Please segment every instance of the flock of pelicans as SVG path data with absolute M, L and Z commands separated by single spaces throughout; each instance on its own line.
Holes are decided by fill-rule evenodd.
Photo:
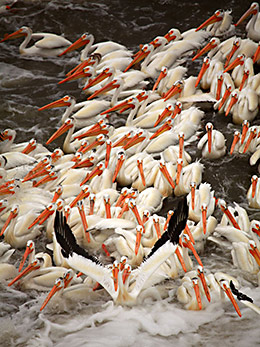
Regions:
M 19 49 L 21 54 L 60 57 L 82 47 L 80 62 L 59 84 L 77 80 L 88 98 L 83 102 L 77 103 L 74 97 L 68 95 L 38 109 L 42 111 L 56 107 L 66 107 L 61 120 L 62 126 L 46 141 L 47 145 L 66 132 L 63 149 L 57 148 L 52 152 L 33 139 L 26 143 L 14 144 L 16 132 L 10 128 L 0 132 L 0 234 L 3 239 L 0 245 L 0 278 L 10 286 L 19 283 L 21 288 L 49 292 L 40 310 L 55 296 L 64 300 L 85 299 L 94 291 L 106 290 L 116 303 L 132 305 L 147 296 L 159 297 L 159 291 L 154 285 L 166 279 L 183 276 L 177 291 L 177 299 L 186 309 L 199 310 L 205 308 L 210 301 L 231 301 L 237 313 L 242 316 L 237 300 L 260 314 L 260 308 L 254 304 L 252 299 L 238 290 L 239 284 L 236 278 L 221 272 L 212 273 L 203 267 L 199 254 L 208 240 L 230 251 L 234 265 L 246 273 L 253 274 L 260 285 L 260 221 L 250 220 L 246 210 L 234 202 L 234 206 L 228 206 L 223 199 L 216 199 L 210 185 L 202 180 L 204 167 L 199 160 L 193 161 L 185 146 L 197 140 L 204 112 L 197 103 L 210 102 L 216 111 L 232 118 L 232 122 L 241 126 L 241 132 L 236 131 L 229 153 L 250 153 L 250 165 L 256 164 L 260 156 L 260 127 L 250 125 L 259 112 L 260 90 L 260 75 L 254 72 L 260 62 L 260 25 L 259 4 L 254 2 L 237 23 L 233 25 L 230 11 L 217 10 L 212 16 L 197 28 L 181 33 L 176 28 L 144 45 L 135 54 L 120 44 L 109 41 L 94 44 L 94 35 L 84 34 L 73 43 L 58 35 L 32 32 L 30 28 L 24 27 L 4 37 L 0 42 L 19 37 L 25 37 Z M 205 135 L 201 137 L 197 145 L 203 158 L 214 161 L 228 154 L 224 135 L 207 122 Z M 247 196 L 249 207 L 260 209 L 260 180 L 254 175 Z M 166 218 L 156 214 L 161 210 L 164 198 L 172 195 L 178 198 L 178 208 L 169 211 Z M 207 53 L 198 76 L 187 76 L 186 61 L 191 62 Z M 18 269 L 8 261 L 16 248 L 26 248 Z M 246 27 L 247 39 L 235 36 L 236 27 L 249 16 L 252 16 Z M 45 234 L 48 252 L 36 252 L 34 239 Z M 220 222 L 213 216 L 217 207 L 224 213 Z M 118 120 L 121 125 L 115 128 L 108 119 Z M 31 38 L 38 41 L 28 48 Z

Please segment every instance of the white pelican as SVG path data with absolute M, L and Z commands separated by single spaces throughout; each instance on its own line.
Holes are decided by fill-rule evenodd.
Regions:
M 260 22 L 259 9 L 259 5 L 257 2 L 253 2 L 248 10 L 243 14 L 241 18 L 237 21 L 236 26 L 243 22 L 246 18 L 252 14 L 252 17 L 248 23 L 246 27 L 247 32 L 247 36 L 251 39 L 257 42 L 260 41 Z
M 238 241 L 240 242 L 233 242 L 232 244 L 232 248 L 231 253 L 233 262 L 235 266 L 245 271 L 255 274 L 259 272 L 260 266 L 260 259 L 259 255 L 260 253 L 258 249 L 255 250 L 255 244 L 253 241 L 249 242 Z
M 205 302 L 204 295 L 201 299 L 203 288 L 197 276 L 195 276 L 191 277 L 187 275 L 185 275 L 182 279 L 182 284 L 178 287 L 177 292 L 177 297 L 178 301 L 184 304 L 185 304 L 185 308 L 191 310 L 200 310 L 206 307 L 206 300 Z
M 197 222 L 201 221 L 203 226 L 203 230 L 204 234 L 206 234 L 207 222 L 207 218 L 212 215 L 215 209 L 215 206 L 214 191 L 211 191 L 211 187 L 210 184 L 206 183 L 200 183 L 199 188 L 194 191 L 191 191 L 187 197 L 187 200 L 189 204 L 189 218 Z
M 202 221 L 198 222 L 197 224 L 193 221 L 189 220 L 187 224 L 190 231 L 195 242 L 194 248 L 195 248 L 197 252 L 205 251 L 204 250 L 205 241 L 206 241 L 210 235 L 212 235 L 218 223 L 216 218 L 211 215 L 207 218 L 206 227 L 206 232 L 204 235 L 204 227 Z
M 237 153 L 239 152 L 240 148 L 243 144 L 245 140 L 249 126 L 249 122 L 246 120 L 243 121 L 242 130 L 242 135 L 237 129 L 234 133 L 233 140 L 230 149 L 230 154 Z M 256 162 L 252 163 L 250 162 L 251 165 L 254 165 L 255 163 Z
M 28 173 L 28 167 L 27 165 L 31 165 L 36 163 L 37 162 L 35 158 L 34 158 L 29 155 L 19 152 L 5 152 L 4 154 L 0 155 L 0 167 L 2 167 L 7 170 L 17 167 L 20 167 L 22 170 L 25 165 L 27 170 Z
M 89 53 L 98 53 L 102 55 L 100 56 L 103 56 L 111 52 L 120 50 L 121 51 L 128 51 L 125 46 L 122 45 L 118 43 L 111 41 L 107 41 L 94 44 L 94 36 L 91 34 L 83 33 L 80 38 L 73 43 L 65 50 L 60 54 L 59 53 L 60 56 L 67 53 L 79 48 L 83 46 L 85 46 L 81 53 L 81 58 L 80 56 L 81 61 L 84 61 L 87 57 Z
M 234 225 L 227 214 L 225 212 L 223 215 L 221 219 L 220 225 L 223 226 L 227 226 L 231 225 L 235 227 L 236 229 L 239 226 L 240 229 L 246 231 L 244 232 L 249 232 L 250 228 L 250 222 L 249 217 L 246 210 L 238 204 L 235 201 L 234 203 L 235 207 L 229 206 L 229 210 L 232 215 L 233 215 L 236 222 L 237 222 L 237 226 L 236 224 Z
M 163 66 L 167 67 L 169 69 L 173 68 L 178 65 L 180 65 L 180 62 L 178 62 L 178 59 L 183 58 L 185 61 L 190 53 L 191 54 L 193 50 L 200 48 L 200 44 L 195 41 L 187 39 L 175 41 L 170 44 L 166 46 L 167 49 L 153 55 L 153 52 L 149 52 L 141 66 L 141 70 L 154 78 L 158 76 Z M 152 55 L 152 60 L 150 59 Z
M 8 283 L 8 286 L 11 286 L 19 280 L 19 283 L 23 289 L 34 289 L 40 291 L 48 291 L 52 288 L 57 277 L 61 276 L 68 270 L 63 267 L 52 266 L 51 257 L 46 253 L 41 252 L 36 255 L 34 260 L 21 272 L 12 281 Z M 76 279 L 73 281 L 79 282 L 82 280 Z
M 125 263 L 126 262 L 114 263 L 111 269 L 102 266 L 95 258 L 91 256 L 84 250 L 78 246 L 72 233 L 69 227 L 64 220 L 62 215 L 57 213 L 55 220 L 55 231 L 57 239 L 63 250 L 63 254 L 67 259 L 70 266 L 88 275 L 101 284 L 111 296 L 115 302 L 127 304 L 131 305 L 135 303 L 139 295 L 146 283 L 156 270 L 176 249 L 179 235 L 186 225 L 188 211 L 187 208 L 186 198 L 180 202 L 173 218 L 172 225 L 174 230 L 167 230 L 157 242 L 143 263 L 134 272 L 130 272 Z M 127 268 L 129 273 L 126 276 Z M 111 273 L 113 276 L 111 279 Z
M 143 178 L 140 172 L 132 183 L 132 187 L 139 190 L 140 192 L 144 190 L 148 187 L 154 185 L 154 183 L 159 171 L 159 165 L 158 161 L 154 160 L 152 156 L 150 155 L 140 155 L 141 153 L 138 155 L 137 153 L 138 158 L 137 159 L 142 166 L 143 174 Z M 132 161 L 134 167 L 135 163 L 137 163 L 137 161 Z M 144 153 L 146 152 L 142 152 L 142 154 Z M 130 157 L 129 160 L 131 160 Z M 136 169 L 134 172 L 135 173 Z
M 253 303 L 253 299 L 249 297 L 245 294 L 239 291 L 238 290 L 235 286 L 232 280 L 230 282 L 230 288 L 232 292 L 232 294 L 236 296 L 239 301 L 243 303 L 243 304 L 251 309 L 257 313 L 260 314 L 260 308 L 256 305 Z
M 219 272 L 205 276 L 201 276 L 203 272 L 203 268 L 201 266 L 196 273 L 194 270 L 186 274 L 182 281 L 182 285 L 178 288 L 177 293 L 177 297 L 180 302 L 184 303 L 187 309 L 196 310 L 200 310 L 206 307 L 211 298 L 215 301 L 221 299 L 223 302 L 226 298 L 224 292 L 232 303 L 237 313 L 241 318 L 241 313 L 237 303 L 231 291 L 230 287 L 230 283 L 233 282 L 238 286 L 238 282 L 235 278 L 223 273 Z M 253 300 L 245 296 L 243 296 L 244 300 Z M 200 277 L 201 281 L 198 281 Z
M 163 197 L 166 197 L 171 195 L 175 186 L 174 179 L 176 175 L 176 166 L 171 163 L 170 162 L 166 163 L 162 160 L 161 161 L 157 162 L 150 172 L 150 176 L 149 174 L 147 178 L 147 181 L 153 177 L 154 177 L 154 181 L 153 184 L 156 189 L 161 193 Z
M 54 285 L 45 299 L 40 309 L 41 312 L 53 297 L 55 298 L 51 301 L 55 301 L 55 311 L 57 304 L 61 307 L 65 304 L 66 308 L 69 301 L 74 306 L 76 301 L 84 302 L 86 303 L 90 303 L 94 300 L 100 297 L 100 291 L 96 291 L 94 286 L 95 282 L 88 277 L 82 282 L 75 284 L 75 274 L 73 270 L 69 269 L 64 273 L 62 277 L 58 277 L 55 281 Z
M 177 163 L 176 186 L 174 190 L 174 194 L 177 196 L 186 194 L 190 192 L 191 188 L 191 184 L 193 183 L 197 186 L 201 183 L 202 179 L 202 173 L 204 168 L 203 164 L 202 164 L 198 161 L 197 160 L 185 166 L 183 164 L 183 158 L 178 158 Z
M 145 148 L 146 152 L 150 153 L 161 153 L 163 150 L 172 145 L 176 145 L 179 141 L 178 133 L 184 133 L 184 137 L 186 141 L 191 142 L 195 139 L 195 135 L 198 128 L 201 120 L 204 114 L 204 112 L 193 106 L 188 109 L 183 111 L 182 111 L 174 121 L 174 126 L 170 128 L 171 129 L 162 133 L 157 137 L 152 139 Z
M 21 152 L 24 154 L 28 154 L 31 156 L 36 157 L 43 156 L 48 154 L 52 154 L 48 151 L 48 149 L 43 146 L 42 145 L 37 143 L 35 139 L 31 139 L 29 142 L 25 142 L 16 144 L 13 143 L 16 136 L 16 131 L 12 129 L 4 129 L 0 134 L 0 151 L 1 153 L 10 152 Z
M 257 153 L 258 151 L 259 141 L 258 134 L 259 130 L 259 126 L 252 126 L 247 128 L 247 132 L 245 128 L 244 138 L 243 136 L 243 142 L 240 146 L 238 151 L 240 152 L 238 153 L 254 153 L 254 154 L 250 160 L 250 165 L 254 165 L 256 163 L 258 155 Z M 248 120 L 243 120 L 243 126 L 247 121 Z M 249 121 L 247 124 L 249 125 Z
M 201 138 L 197 145 L 198 149 L 202 150 L 202 157 L 209 159 L 217 159 L 225 155 L 226 151 L 226 143 L 225 145 L 226 140 L 224 136 L 221 132 L 214 129 L 212 123 L 208 122 L 206 125 L 206 129 L 207 133 Z
M 192 62 L 193 61 L 200 57 L 204 54 L 207 53 L 207 55 L 209 58 L 213 58 L 211 57 L 218 52 L 220 43 L 220 39 L 216 37 L 214 37 L 210 39 L 210 40 L 203 48 L 198 51 L 196 55 L 192 58 Z
M 17 270 L 15 266 L 9 263 L 11 257 L 15 250 L 14 248 L 13 250 L 9 244 L 4 242 L 0 242 L 0 280 L 2 281 L 10 279 L 13 277 L 15 277 L 17 274 Z
M 75 122 L 73 118 L 68 118 L 62 126 L 47 140 L 46 144 L 50 143 L 57 138 L 67 131 L 68 131 L 63 143 L 63 149 L 64 153 L 75 153 L 80 146 L 80 141 L 75 139 L 72 143 L 71 141 L 73 136 L 73 132 L 75 128 Z
M 26 36 L 24 40 L 21 44 L 19 48 L 20 54 L 29 55 L 34 55 L 46 57 L 53 57 L 57 56 L 67 47 L 72 43 L 63 37 L 55 34 L 49 33 L 33 33 L 29 27 L 24 26 L 20 28 L 20 29 L 13 33 L 5 36 L 0 42 L 7 41 L 5 40 L 22 37 Z M 31 39 L 39 39 L 35 44 L 28 48 L 27 47 Z
M 21 248 L 25 246 L 28 240 L 32 239 L 40 235 L 40 231 L 38 226 L 32 230 L 28 230 L 29 226 L 36 216 L 36 212 L 33 210 L 19 217 L 19 205 L 14 205 L 11 210 L 11 211 L 7 220 L 1 231 L 1 235 L 5 234 L 4 235 L 5 241 L 7 242 L 15 248 Z
M 225 95 L 223 97 L 214 107 L 218 107 L 219 109 L 223 107 L 226 117 L 230 112 L 232 115 L 232 121 L 236 124 L 242 124 L 244 120 L 253 121 L 258 113 L 258 109 L 259 99 L 257 94 L 249 85 L 240 91 L 236 89 L 232 91 L 232 93 L 229 92 L 229 98 L 225 100 L 224 105 L 223 102 Z
M 76 104 L 76 99 L 72 97 L 67 95 L 60 99 L 44 106 L 39 109 L 40 111 L 46 109 L 57 107 L 68 106 L 62 117 L 61 121 L 63 123 L 72 115 L 75 122 L 76 128 L 80 128 L 91 125 L 97 120 L 102 119 L 100 113 L 112 105 L 114 99 L 116 103 L 117 96 L 115 92 L 115 95 L 111 101 L 103 100 L 99 100 L 84 101 Z
M 224 67 L 227 68 L 230 64 L 234 62 L 237 57 L 242 54 L 247 58 L 251 58 L 254 60 L 254 64 L 259 58 L 257 53 L 258 45 L 258 44 L 250 39 L 242 39 L 238 37 L 233 41 L 233 46 L 226 58 L 225 65 Z M 253 55 L 257 54 L 256 55 L 256 56 Z
M 258 177 L 257 175 L 253 175 L 251 179 L 251 184 L 247 192 L 247 199 L 249 207 L 260 209 L 260 195 L 259 186 L 260 182 Z
M 204 102 L 215 102 L 215 98 L 209 93 L 203 93 L 201 89 L 197 88 L 198 79 L 194 76 L 190 76 L 184 80 L 176 81 L 164 96 L 164 101 L 167 101 L 168 99 L 172 100 L 171 97 L 176 96 L 178 100 L 176 103 L 177 105 L 177 102 L 185 103 Z
M 231 207 L 226 205 L 228 204 L 222 199 L 218 199 L 217 204 L 222 211 L 223 213 L 226 217 L 222 220 L 222 224 L 227 225 L 227 224 L 231 224 L 236 228 L 239 230 L 241 230 L 241 228 L 238 223 L 238 222 L 235 217 L 235 211 L 237 212 L 239 212 L 234 209 L 230 208 Z M 236 207 L 238 206 L 237 204 Z
M 163 66 L 159 75 L 153 87 L 153 91 L 155 91 L 155 90 L 162 96 L 167 92 L 176 81 L 183 79 L 184 76 L 187 71 L 187 68 L 182 66 L 178 66 L 174 68 L 170 69 L 169 69 L 165 66 Z
M 210 89 L 211 85 L 215 79 L 218 73 L 223 71 L 224 66 L 222 62 L 216 59 L 210 59 L 208 56 L 204 58 L 202 66 L 197 78 L 195 85 L 196 88 L 200 82 L 200 85 L 203 90 L 207 90 Z
M 229 73 L 221 73 L 220 71 L 220 75 L 217 74 L 216 78 L 218 79 L 213 80 L 213 84 L 217 84 L 217 86 L 215 86 L 216 90 L 216 97 L 217 101 L 214 106 L 214 109 L 218 109 L 219 112 L 224 112 L 224 109 L 228 103 L 229 97 L 231 93 L 235 88 L 235 85 L 233 80 Z
M 234 25 L 230 23 L 232 23 L 232 19 L 231 12 L 233 12 L 229 10 L 225 11 L 221 10 L 216 10 L 214 14 L 204 22 L 198 27 L 197 26 L 196 31 L 200 30 L 206 27 L 206 31 L 210 32 L 213 35 L 219 37 L 228 36 L 234 32 Z
M 231 76 L 234 82 L 235 86 L 241 90 L 246 83 L 248 78 L 254 76 L 254 66 L 253 61 L 251 57 L 245 57 L 245 55 L 244 54 L 240 54 L 224 71 L 226 72 L 233 68 L 233 70 L 231 74 Z
M 241 313 L 238 305 L 236 301 L 234 295 L 238 301 L 256 312 L 256 313 L 260 314 L 260 310 L 258 306 L 253 303 L 253 299 L 249 297 L 245 294 L 237 290 L 239 286 L 238 281 L 234 277 L 224 273 L 220 272 L 216 272 L 215 274 L 209 274 L 207 277 L 208 284 L 213 293 L 216 294 L 219 300 L 219 296 L 222 301 L 226 301 L 227 297 L 232 303 L 238 315 L 241 317 Z

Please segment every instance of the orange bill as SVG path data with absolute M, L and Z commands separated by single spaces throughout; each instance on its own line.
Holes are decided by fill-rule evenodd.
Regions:
M 210 303 L 211 299 L 209 288 L 206 281 L 204 273 L 203 267 L 199 266 L 197 270 L 198 274 L 198 276 L 200 279 L 203 286 L 204 291 L 208 301 L 209 301 Z
M 230 150 L 230 154 L 232 155 L 234 151 L 236 145 L 239 141 L 240 139 L 240 135 L 239 131 L 235 131 L 233 139 Z
M 246 143 L 244 148 L 243 153 L 247 153 L 246 152 L 248 149 L 252 141 L 257 135 L 257 128 L 253 127 L 251 130 Z
M 200 311 L 202 309 L 202 305 L 200 291 L 199 289 L 198 278 L 192 278 L 193 287 L 195 292 L 196 298 L 198 305 Z
M 207 45 L 200 50 L 192 59 L 193 62 L 195 60 L 204 54 L 208 52 L 214 48 L 217 47 L 218 43 L 216 39 L 217 38 L 212 38 Z
M 184 271 L 185 272 L 187 272 L 186 266 L 184 260 L 180 251 L 179 246 L 177 246 L 175 252 L 177 256 Z
M 12 220 L 17 217 L 18 213 L 18 208 L 15 206 L 14 206 L 11 211 L 2 228 L 0 234 L 0 236 L 2 236 Z
M 211 24 L 213 24 L 222 20 L 223 18 L 223 12 L 221 10 L 217 10 L 212 16 L 205 21 L 198 27 L 197 27 L 195 31 L 198 31 L 206 27 Z
M 10 286 L 12 285 L 19 280 L 24 276 L 28 274 L 32 271 L 36 270 L 40 268 L 40 263 L 38 259 L 36 259 L 36 260 L 32 262 L 17 276 L 10 282 L 9 281 L 8 286 Z
M 143 164 L 143 160 L 137 159 L 137 166 L 139 171 L 143 186 L 146 186 L 145 176 L 144 175 Z
M 203 61 L 202 67 L 198 75 L 197 79 L 195 83 L 195 89 L 198 86 L 202 78 L 206 71 L 209 67 L 210 63 L 210 59 L 207 57 L 205 57 Z
M 90 42 L 90 38 L 88 34 L 84 33 L 80 38 L 73 43 L 61 53 L 58 55 L 61 56 L 65 54 L 75 50 L 84 46 Z
M 58 278 L 55 282 L 54 286 L 53 287 L 47 296 L 42 305 L 40 309 L 40 311 L 42 311 L 50 300 L 57 292 L 63 288 L 63 280 L 62 278 Z
M 228 85 L 224 94 L 220 102 L 218 107 L 218 111 L 220 111 L 223 106 L 231 93 L 232 87 L 231 85 Z
M 136 228 L 136 235 L 135 250 L 135 255 L 137 255 L 140 247 L 141 242 L 141 238 L 143 230 L 143 227 L 140 225 L 139 224 Z
M 107 218 L 111 218 L 111 208 L 110 199 L 109 195 L 104 195 L 103 199 L 105 207 L 106 217 Z
M 35 139 L 31 139 L 28 144 L 23 150 L 22 152 L 23 154 L 27 154 L 31 153 L 35 148 L 36 150 L 36 147 L 37 143 Z
M 47 144 L 49 144 L 57 138 L 63 134 L 67 131 L 74 126 L 74 123 L 72 119 L 67 119 L 63 125 L 50 137 L 46 143 Z
M 239 39 L 235 39 L 233 43 L 232 48 L 226 59 L 224 66 L 224 68 L 227 68 L 230 62 L 230 61 L 234 54 L 240 46 L 241 42 L 241 40 Z
M 224 73 L 229 71 L 233 69 L 237 66 L 239 65 L 243 65 L 245 61 L 245 56 L 244 54 L 240 54 L 231 64 L 227 66 L 223 72 Z
M 173 189 L 175 189 L 175 184 L 167 168 L 165 163 L 161 161 L 159 163 L 159 168 L 162 173 Z
M 168 69 L 166 67 L 162 67 L 161 71 L 153 87 L 152 91 L 155 91 L 159 84 L 167 75 Z

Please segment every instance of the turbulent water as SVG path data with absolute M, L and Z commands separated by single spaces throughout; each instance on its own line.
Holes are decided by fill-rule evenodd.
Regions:
M 259 332 L 258 314 L 240 305 L 243 318 L 239 318 L 230 303 L 213 302 L 204 311 L 186 311 L 176 298 L 176 289 L 180 282 L 180 278 L 176 280 L 168 280 L 156 287 L 162 298 L 158 300 L 146 299 L 143 303 L 131 308 L 114 305 L 106 293 L 98 293 L 87 292 L 84 300 L 51 303 L 41 314 L 39 310 L 47 293 L 32 291 L 24 291 L 7 287 L 6 283 L 0 284 L 0 317 L 1 335 L 0 346 L 83 346 L 166 346 L 219 345 L 220 341 L 227 346 L 251 346 L 259 344 Z M 129 1 L 116 0 L 90 1 L 18 1 L 10 12 L 0 16 L 0 37 L 12 32 L 24 25 L 30 26 L 34 32 L 51 32 L 63 35 L 73 42 L 84 32 L 93 33 L 96 42 L 111 40 L 124 44 L 127 48 L 137 51 L 139 44 L 149 42 L 158 35 L 163 35 L 171 28 L 179 28 L 181 32 L 197 26 L 219 8 L 232 9 L 235 21 L 249 6 L 251 2 L 239 1 L 200 1 L 196 2 L 167 0 L 153 1 L 149 0 Z M 22 57 L 18 54 L 19 39 L 0 44 L 0 117 L 1 129 L 12 128 L 18 132 L 15 142 L 27 141 L 33 137 L 43 144 L 59 125 L 61 110 L 38 112 L 38 108 L 67 94 L 74 95 L 79 102 L 85 99 L 76 82 L 56 85 L 78 61 L 77 53 L 59 58 Z M 232 156 L 228 155 L 222 159 L 212 162 L 201 160 L 205 166 L 203 181 L 211 183 L 217 197 L 223 198 L 229 203 L 235 201 L 248 210 L 251 218 L 260 219 L 260 212 L 248 208 L 246 196 L 252 174 L 257 173 L 257 167 L 250 167 L 248 163 L 248 155 Z M 260 306 L 260 294 L 255 277 L 247 275 L 233 266 L 230 252 L 219 248 L 208 242 L 201 257 L 206 270 L 211 272 L 222 271 L 235 276 L 240 282 L 243 290 Z M 224 133 L 227 139 L 227 147 L 230 148 L 234 130 L 242 127 L 231 124 L 230 118 L 218 114 L 208 107 L 203 124 L 210 120 L 216 128 Z M 168 210 L 173 207 L 174 197 L 169 197 L 166 201 L 160 214 L 165 216 Z M 201 59 L 192 65 L 190 73 L 196 75 L 201 67 Z M 188 150 L 194 160 L 201 155 L 192 145 Z M 23 251 L 16 251 L 12 260 L 18 265 Z M 37 251 L 44 249 L 45 240 L 43 236 L 37 242 Z M 62 143 L 61 141 L 49 146 L 53 149 Z M 243 37 L 243 25 L 238 34 Z M 216 216 L 220 218 L 221 212 L 217 211 Z M 259 124 L 258 117 L 253 124 Z

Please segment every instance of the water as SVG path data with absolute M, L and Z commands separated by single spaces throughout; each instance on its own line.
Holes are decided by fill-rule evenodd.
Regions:
M 176 289 L 181 279 L 164 281 L 158 288 L 163 300 L 148 300 L 132 308 L 116 306 L 112 303 L 106 293 L 95 294 L 88 292 L 85 298 L 74 302 L 58 300 L 47 307 L 41 314 L 39 310 L 46 294 L 10 288 L 4 283 L 0 285 L 0 299 L 1 345 L 38 346 L 105 346 L 157 346 L 218 345 L 221 340 L 228 346 L 236 345 L 241 346 L 258 345 L 260 335 L 256 313 L 241 306 L 242 318 L 238 317 L 230 303 L 213 302 L 202 312 L 185 311 L 176 299 Z M 138 44 L 149 42 L 158 35 L 163 35 L 171 28 L 175 27 L 182 31 L 198 26 L 218 8 L 232 9 L 235 20 L 249 7 L 250 2 L 239 1 L 197 2 L 165 0 L 157 1 L 62 1 L 18 1 L 11 12 L 0 17 L 0 38 L 6 33 L 10 33 L 25 25 L 30 26 L 34 32 L 51 32 L 64 35 L 67 39 L 74 41 L 84 32 L 93 33 L 96 42 L 112 40 L 120 43 L 137 52 Z M 43 144 L 59 125 L 61 110 L 38 112 L 38 108 L 67 94 L 74 95 L 79 102 L 85 99 L 76 82 L 56 85 L 77 62 L 77 53 L 59 58 L 21 57 L 18 50 L 19 39 L 1 44 L 0 57 L 0 121 L 2 129 L 12 128 L 17 131 L 16 142 L 26 141 L 33 137 Z M 210 183 L 215 191 L 216 197 L 223 198 L 229 203 L 235 201 L 245 207 L 254 218 L 260 219 L 258 210 L 248 209 L 246 195 L 251 176 L 257 172 L 257 167 L 249 167 L 247 155 L 227 156 L 215 162 L 201 160 L 205 167 L 202 180 Z M 207 243 L 201 258 L 206 269 L 211 272 L 223 271 L 235 276 L 240 282 L 244 291 L 253 298 L 255 303 L 260 305 L 260 294 L 255 277 L 247 275 L 233 266 L 229 252 Z M 230 148 L 234 130 L 241 128 L 232 124 L 229 119 L 214 113 L 210 108 L 202 122 L 212 121 L 215 127 L 223 132 L 227 139 L 227 147 Z M 168 197 L 160 214 L 164 216 L 174 203 L 174 198 Z M 202 64 L 200 60 L 191 67 L 190 73 L 196 76 Z M 37 242 L 37 251 L 44 249 L 45 240 L 43 236 Z M 23 251 L 15 251 L 13 262 L 18 264 Z M 190 150 L 193 160 L 200 157 L 194 146 Z M 243 27 L 237 29 L 240 36 L 244 36 Z M 63 142 L 59 141 L 49 147 L 53 149 Z M 220 217 L 221 213 L 217 210 L 216 217 Z M 253 124 L 259 124 L 258 117 Z

